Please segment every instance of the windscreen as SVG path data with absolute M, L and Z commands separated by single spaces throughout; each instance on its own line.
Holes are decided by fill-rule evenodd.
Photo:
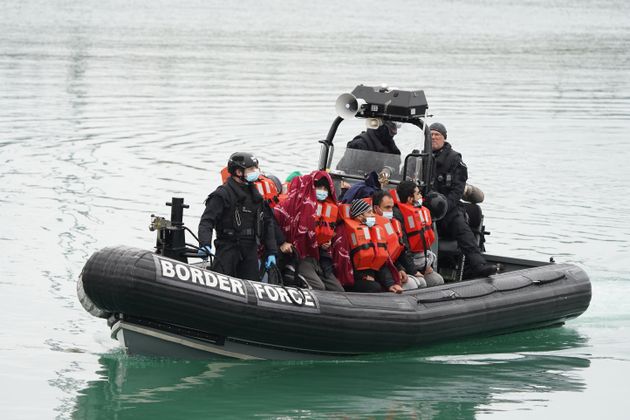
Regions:
M 353 119 L 342 122 L 334 140 L 334 152 L 330 167 L 331 173 L 341 176 L 346 175 L 349 181 L 357 177 L 363 179 L 370 171 L 376 171 L 381 179 L 386 178 L 392 182 L 397 183 L 403 179 L 402 169 L 406 156 L 414 151 L 418 152 L 422 151 L 424 139 L 419 128 L 409 124 L 402 124 L 394 138 L 394 143 L 401 154 L 391 153 L 382 153 L 346 147 L 348 143 L 363 132 L 368 130 L 363 119 Z M 422 162 L 420 157 L 410 157 L 407 162 L 407 174 L 408 178 L 419 180 L 422 175 Z

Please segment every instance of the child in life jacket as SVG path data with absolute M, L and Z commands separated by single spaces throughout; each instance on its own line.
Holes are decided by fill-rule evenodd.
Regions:
M 397 293 L 402 293 L 399 275 L 390 258 L 387 249 L 385 228 L 376 224 L 376 218 L 372 207 L 366 200 L 356 199 L 351 202 L 349 218 L 345 219 L 343 231 L 348 245 L 350 257 L 352 263 L 354 283 L 345 287 L 347 291 L 376 293 L 386 291 Z
M 338 211 L 335 192 L 331 177 L 324 171 L 315 171 L 310 174 L 293 178 L 287 190 L 287 197 L 275 206 L 274 210 L 276 218 L 287 240 L 297 252 L 299 259 L 297 263 L 297 272 L 304 277 L 308 284 L 314 289 L 321 290 L 345 291 L 334 274 L 333 263 L 330 250 L 338 216 Z
M 401 222 L 397 219 L 393 217 L 394 211 L 394 199 L 388 191 L 379 190 L 372 196 L 373 206 L 377 219 L 377 223 L 385 228 L 385 232 L 387 236 L 387 249 L 392 260 L 399 272 L 402 286 L 404 290 L 410 290 L 418 288 L 423 288 L 427 286 L 422 274 L 416 266 L 414 262 L 413 254 L 409 250 L 409 245 Z
M 393 216 L 401 223 L 409 250 L 413 255 L 413 260 L 416 267 L 423 275 L 427 286 L 434 286 L 444 284 L 444 279 L 436 270 L 437 256 L 429 249 L 435 240 L 430 212 L 427 208 L 422 206 L 422 196 L 416 183 L 412 181 L 403 181 L 397 186 L 396 190 L 397 200 Z

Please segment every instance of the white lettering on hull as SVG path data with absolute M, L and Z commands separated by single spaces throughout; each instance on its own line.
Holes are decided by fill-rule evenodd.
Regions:
M 250 284 L 254 289 L 257 305 L 289 308 L 293 310 L 313 309 L 318 310 L 318 303 L 315 297 L 309 290 L 286 287 L 229 277 L 223 274 L 205 270 L 172 260 L 163 258 L 155 255 L 158 280 L 160 276 L 166 279 L 187 284 L 186 288 L 201 287 L 206 292 L 247 302 L 247 292 L 246 283 Z

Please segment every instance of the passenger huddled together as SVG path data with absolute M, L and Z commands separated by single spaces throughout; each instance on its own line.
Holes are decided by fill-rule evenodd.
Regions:
M 249 153 L 234 153 L 223 171 L 223 184 L 209 196 L 199 225 L 200 257 L 211 255 L 213 230 L 217 233 L 214 243 L 216 251 L 212 269 L 227 275 L 253 280 L 261 280 L 261 272 L 276 266 L 281 269 L 292 270 L 297 278 L 304 279 L 303 287 L 321 290 L 377 293 L 382 292 L 402 293 L 402 291 L 443 284 L 443 279 L 435 270 L 436 256 L 429 250 L 435 239 L 430 212 L 422 204 L 422 198 L 416 182 L 402 181 L 395 190 L 387 191 L 380 189 L 375 172 L 344 194 L 345 202 L 338 202 L 333 181 L 327 171 L 317 171 L 304 175 L 293 172 L 282 185 L 274 175 L 261 175 L 257 159 Z

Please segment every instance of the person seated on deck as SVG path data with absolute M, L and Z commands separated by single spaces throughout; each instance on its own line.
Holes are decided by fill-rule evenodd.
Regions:
M 393 210 L 393 217 L 397 219 L 403 228 L 404 241 L 407 245 L 410 252 L 413 256 L 413 262 L 417 269 L 423 274 L 427 286 L 434 286 L 444 284 L 444 279 L 436 270 L 437 256 L 429 249 L 435 240 L 435 234 L 433 230 L 430 211 L 422 205 L 422 197 L 418 185 L 412 181 L 403 181 L 396 187 L 396 205 Z
M 365 176 L 365 180 L 356 183 L 345 190 L 343 190 L 340 198 L 340 202 L 346 204 L 351 203 L 355 199 L 371 197 L 375 192 L 380 190 L 381 186 L 379 182 L 379 176 L 374 170 Z
M 407 238 L 400 221 L 393 217 L 394 211 L 394 200 L 391 194 L 385 191 L 379 190 L 372 197 L 373 205 L 377 223 L 385 228 L 385 232 L 387 236 L 387 249 L 391 259 L 399 272 L 403 289 L 408 290 L 419 288 L 423 288 L 427 286 L 422 274 L 414 263 L 413 254 L 409 252 L 409 246 Z
M 384 167 L 388 167 L 392 173 L 398 173 L 401 165 L 400 151 L 394 141 L 394 137 L 397 133 L 400 123 L 396 123 L 391 121 L 385 121 L 377 118 L 373 119 L 379 123 L 378 128 L 369 128 L 358 135 L 347 144 L 344 155 L 338 163 L 336 169 L 343 171 L 350 174 L 359 174 L 363 175 L 375 170 L 379 171 Z
M 297 252 L 296 270 L 297 274 L 302 275 L 309 285 L 314 289 L 320 290 L 345 291 L 334 274 L 333 263 L 330 251 L 338 215 L 335 190 L 329 174 L 324 171 L 315 171 L 310 174 L 293 178 L 287 190 L 287 198 L 279 203 L 274 209 L 276 219 L 288 241 Z
M 231 276 L 252 280 L 259 280 L 258 241 L 264 245 L 265 264 L 268 268 L 276 263 L 277 246 L 272 223 L 272 219 L 264 209 L 264 201 L 254 184 L 259 179 L 258 160 L 250 153 L 237 152 L 230 156 L 227 166 L 230 175 L 226 182 L 209 195 L 205 202 L 206 207 L 199 223 L 198 235 L 200 244 L 199 257 L 211 255 L 213 230 L 217 230 L 214 244 L 217 249 L 211 270 Z
M 333 245 L 333 255 L 349 256 L 351 264 L 348 268 L 352 275 L 344 275 L 339 277 L 347 291 L 376 293 L 384 291 L 389 291 L 395 293 L 402 293 L 402 288 L 400 284 L 400 274 L 392 262 L 387 251 L 386 235 L 383 227 L 376 224 L 374 210 L 367 200 L 355 199 L 350 205 L 349 214 L 340 225 L 337 232 L 339 237 Z M 339 256 L 335 261 L 336 266 L 340 266 L 340 261 Z

